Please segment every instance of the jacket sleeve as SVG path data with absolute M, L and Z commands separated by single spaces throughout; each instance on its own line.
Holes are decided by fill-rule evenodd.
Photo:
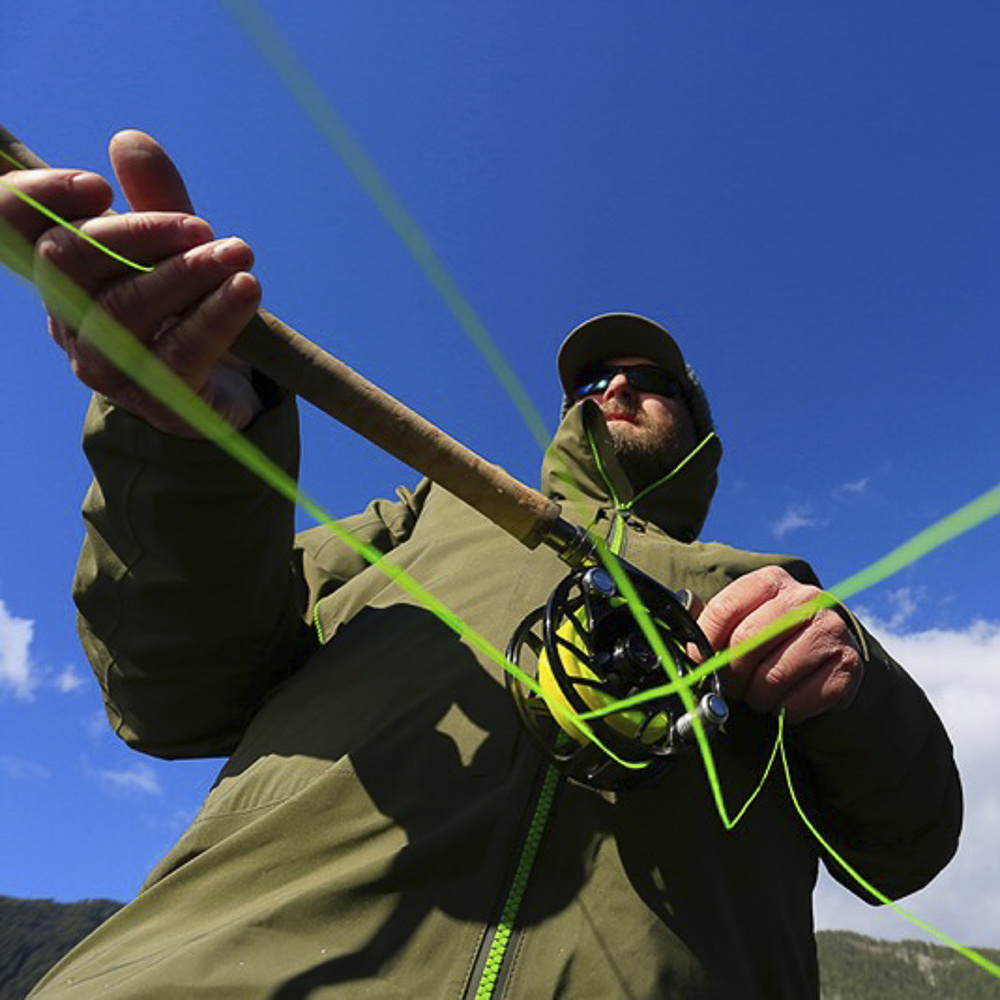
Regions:
M 924 887 L 948 862 L 956 851 L 962 822 L 962 792 L 950 741 L 937 713 L 919 686 L 888 654 L 845 606 L 835 605 L 857 639 L 866 665 L 858 693 L 846 711 L 830 712 L 785 729 L 796 797 L 810 822 L 839 857 L 882 894 L 894 900 Z M 779 565 L 802 583 L 822 587 L 810 564 L 792 556 L 742 554 L 739 569 L 730 574 L 730 579 L 766 565 Z M 816 845 L 830 875 L 866 902 L 878 902 L 832 855 Z
M 859 692 L 847 710 L 817 717 L 788 729 L 788 745 L 801 770 L 805 794 L 799 797 L 810 819 L 839 856 L 882 894 L 894 900 L 922 888 L 947 864 L 957 849 L 962 820 L 962 793 L 952 747 L 941 720 L 920 687 L 846 610 L 865 657 L 865 673 Z M 834 857 L 824 856 L 825 865 L 834 878 L 867 902 L 878 903 Z
M 366 564 L 349 547 L 329 542 L 327 529 L 315 529 L 296 545 L 292 504 L 210 443 L 167 436 L 96 396 L 85 425 L 84 448 L 96 476 L 84 502 L 85 539 L 73 586 L 82 643 L 98 679 L 111 726 L 130 746 L 156 756 L 175 758 L 225 755 L 232 751 L 263 698 L 296 667 L 317 641 L 307 618 L 317 592 L 334 587 Z M 259 416 L 244 435 L 293 478 L 298 465 L 298 428 L 294 401 L 288 397 Z M 412 520 L 399 514 L 405 503 L 376 502 L 362 515 L 343 522 L 351 535 L 385 552 L 400 541 Z M 319 564 L 312 557 L 321 550 L 325 557 Z

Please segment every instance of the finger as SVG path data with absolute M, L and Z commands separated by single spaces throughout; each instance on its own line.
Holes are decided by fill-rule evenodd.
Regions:
M 109 286 L 96 300 L 94 313 L 108 315 L 159 354 L 158 338 L 183 336 L 206 299 L 235 273 L 252 264 L 253 256 L 248 245 L 236 238 L 194 248 L 165 262 L 151 272 L 132 277 Z M 123 376 L 113 361 L 88 342 L 88 329 L 95 319 L 89 315 L 83 324 L 83 342 L 74 344 L 70 354 L 75 375 L 88 386 L 107 395 L 122 392 Z M 206 352 L 203 364 L 209 368 L 230 345 L 228 316 L 227 321 L 207 334 L 203 345 Z M 192 375 L 197 368 L 177 372 L 189 382 L 197 381 L 196 390 L 201 388 L 200 380 Z M 236 314 L 237 334 L 250 318 L 242 319 Z M 191 336 L 202 336 L 195 327 Z
M 48 329 L 52 339 L 60 349 L 67 352 L 69 341 L 75 334 L 64 321 L 58 315 L 50 314 L 48 318 Z
M 772 629 L 776 622 L 787 617 L 801 607 L 808 597 L 798 591 L 794 593 L 781 593 L 748 614 L 731 632 L 729 648 L 738 654 L 728 663 L 727 691 L 742 697 L 748 685 L 758 672 L 762 664 L 773 659 L 775 655 L 796 641 L 812 624 L 813 616 L 809 615 L 805 618 L 786 624 L 774 634 L 762 639 L 761 634 Z
M 77 233 L 62 227 L 53 228 L 40 237 L 36 248 L 39 266 L 54 267 L 89 294 L 93 294 L 105 283 L 136 272 L 128 264 L 101 249 L 105 247 L 129 261 L 142 265 L 153 263 L 187 250 L 213 238 L 211 228 L 203 219 L 178 213 L 151 213 L 104 216 L 80 222 L 77 228 L 96 243 L 90 242 Z
M 840 616 L 830 609 L 822 609 L 808 622 L 760 659 L 746 677 L 744 701 L 757 712 L 772 712 L 817 673 L 825 677 L 824 686 L 816 687 L 815 683 L 805 690 L 813 694 L 839 697 L 845 693 L 862 662 L 860 652 Z M 793 704 L 797 713 L 800 709 L 801 693 Z
M 822 593 L 817 588 L 800 583 L 781 567 L 773 566 L 760 569 L 737 579 L 713 597 L 697 620 L 716 650 L 729 649 L 738 654 L 720 674 L 725 691 L 734 699 L 743 700 L 748 685 L 763 661 L 807 627 L 809 617 L 794 619 L 797 610 Z M 759 634 L 764 630 L 770 630 L 778 620 L 786 617 L 791 619 L 781 631 L 763 640 Z
M 698 623 L 715 650 L 721 650 L 730 645 L 733 631 L 746 617 L 760 606 L 773 599 L 786 587 L 785 577 L 791 580 L 787 573 L 778 567 L 768 567 L 738 578 L 710 599 L 698 618 Z
M 782 619 L 787 620 L 787 627 L 763 642 L 761 649 L 765 650 L 781 640 L 782 632 L 792 633 L 817 610 L 824 595 L 817 587 L 801 583 L 780 567 L 772 566 L 757 570 L 735 580 L 711 599 L 698 619 L 698 623 L 716 650 L 728 647 L 735 649 Z M 753 655 L 752 648 L 743 655 Z
M 740 698 L 756 711 L 762 713 L 773 711 L 799 682 L 806 678 L 834 652 L 832 644 L 826 642 L 818 629 L 803 627 L 792 636 L 783 636 L 779 642 L 757 657 L 747 658 L 734 672 L 734 686 L 740 693 Z
M 860 660 L 854 661 L 838 652 L 830 655 L 827 659 L 817 664 L 813 671 L 784 693 L 776 708 L 784 708 L 788 721 L 798 723 L 828 712 L 846 709 L 856 696 L 863 678 L 863 665 Z
M 53 220 L 18 196 L 15 191 L 25 194 L 60 216 L 75 218 L 94 215 L 105 211 L 111 202 L 111 188 L 100 175 L 78 170 L 34 170 L 22 172 L 13 172 L 0 179 L 0 216 L 31 244 L 54 225 Z M 25 263 L 16 270 L 25 276 L 31 277 L 30 271 Z
M 756 679 L 759 691 L 761 684 L 759 678 L 763 676 L 771 680 L 778 679 L 771 676 L 773 665 L 781 659 L 786 646 L 796 638 L 785 635 L 766 646 L 760 646 L 727 664 L 720 672 L 720 678 L 725 693 L 735 700 L 749 702 L 751 687 Z
M 250 321 L 260 303 L 261 291 L 256 278 L 246 271 L 239 271 L 206 297 L 190 314 L 154 342 L 153 349 L 155 354 L 196 392 L 202 391 L 216 362 L 228 351 L 245 325 Z
M 168 317 L 180 315 L 193 308 L 232 274 L 250 267 L 253 262 L 253 250 L 244 242 L 235 237 L 200 245 L 171 257 L 150 272 L 132 276 L 107 286 L 94 302 L 141 340 L 148 342 Z
M 126 130 L 116 134 L 111 140 L 109 153 L 115 174 L 130 205 L 136 211 L 169 211 L 194 212 L 185 184 L 178 170 L 161 146 L 151 136 L 136 130 Z

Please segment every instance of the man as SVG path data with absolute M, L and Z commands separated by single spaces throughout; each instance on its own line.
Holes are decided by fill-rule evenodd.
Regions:
M 51 328 L 81 378 L 98 391 L 87 420 L 86 447 L 96 478 L 85 505 L 87 537 L 75 584 L 83 638 L 116 732 L 135 748 L 163 757 L 229 757 L 195 822 L 130 903 L 59 964 L 38 988 L 37 997 L 371 997 L 408 996 L 805 998 L 819 995 L 810 900 L 821 850 L 798 816 L 779 774 L 771 776 L 734 832 L 723 830 L 698 755 L 682 759 L 660 780 L 616 796 L 564 783 L 520 730 L 496 663 L 478 655 L 383 573 L 322 527 L 293 540 L 290 506 L 127 382 L 56 319 Z M 927 883 L 955 851 L 960 820 L 960 791 L 947 737 L 923 694 L 845 611 L 827 610 L 735 661 L 725 680 L 733 716 L 713 750 L 730 814 L 754 793 L 774 742 L 776 711 L 785 709 L 796 793 L 809 816 L 840 855 L 885 894 L 901 896 Z M 668 333 L 643 317 L 612 313 L 578 326 L 559 353 L 567 410 L 546 458 L 542 483 L 574 523 L 591 526 L 649 575 L 707 601 L 698 621 L 715 648 L 727 648 L 817 593 L 815 577 L 804 562 L 695 541 L 711 500 L 721 451 L 704 394 Z M 136 214 L 97 219 L 111 198 L 103 180 L 81 172 L 39 172 L 12 179 L 122 254 L 158 265 L 138 275 L 0 195 L 0 211 L 34 241 L 39 259 L 59 264 L 267 453 L 293 472 L 298 452 L 293 401 L 224 354 L 260 299 L 245 243 L 212 240 L 207 224 L 193 218 L 181 181 L 160 148 L 139 133 L 124 133 L 112 144 L 113 165 Z M 444 491 L 426 482 L 343 523 L 421 583 L 499 649 L 525 614 L 542 603 L 565 570 L 551 552 L 525 549 Z M 833 876 L 859 890 L 832 861 Z

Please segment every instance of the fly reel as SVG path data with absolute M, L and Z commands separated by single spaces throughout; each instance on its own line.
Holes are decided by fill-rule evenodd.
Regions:
M 507 656 L 539 684 L 540 695 L 509 673 L 505 679 L 522 723 L 545 756 L 576 782 L 600 790 L 621 790 L 650 782 L 662 775 L 676 755 L 695 744 L 695 714 L 707 736 L 715 735 L 729 716 L 715 672 L 702 679 L 690 688 L 696 706 L 689 712 L 678 693 L 655 697 L 638 705 L 586 720 L 587 725 L 609 754 L 585 734 L 566 713 L 585 713 L 670 683 L 670 674 L 642 633 L 627 601 L 621 596 L 610 574 L 604 568 L 591 566 L 574 570 L 555 588 L 545 605 L 530 613 L 517 627 L 508 645 Z M 633 567 L 623 563 L 681 679 L 699 665 L 687 651 L 690 643 L 704 661 L 713 654 L 712 647 L 690 614 L 672 592 Z

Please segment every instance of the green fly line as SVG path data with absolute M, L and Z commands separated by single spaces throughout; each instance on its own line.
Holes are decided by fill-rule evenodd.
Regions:
M 544 448 L 549 438 L 544 422 L 519 378 L 497 347 L 486 326 L 450 275 L 413 218 L 400 201 L 363 147 L 357 142 L 344 120 L 332 106 L 294 51 L 255 0 L 222 0 L 223 4 L 257 48 L 272 70 L 290 92 L 319 133 L 357 180 L 400 239 L 494 373 L 540 447 Z
M 35 281 L 49 304 L 73 327 L 86 326 L 86 337 L 129 376 L 207 438 L 325 526 L 432 613 L 464 641 L 539 694 L 536 683 L 408 573 L 383 558 L 381 551 L 351 536 L 318 504 L 309 498 L 288 475 L 251 444 L 55 266 L 45 261 L 35 266 Z M 711 658 L 697 670 L 680 678 L 672 657 L 622 567 L 600 538 L 592 534 L 600 556 L 628 602 L 642 631 L 663 664 L 672 683 L 599 709 L 577 714 L 557 708 L 608 754 L 585 721 L 669 693 L 678 693 L 689 712 L 694 703 L 690 688 L 696 681 L 820 608 L 837 602 L 833 591 L 825 593 L 762 630 L 750 639 Z M 803 812 L 794 791 L 784 746 L 782 711 L 775 743 L 759 784 L 733 819 L 728 816 L 710 746 L 696 713 L 693 717 L 693 728 L 720 818 L 727 829 L 732 831 L 762 789 L 780 752 L 790 796 L 803 822 L 824 849 L 857 883 L 912 923 L 1000 978 L 1000 968 L 895 904 L 863 879 L 829 846 Z M 935 524 L 833 589 L 843 596 L 859 592 L 997 513 L 1000 499 L 1000 485 Z M 5 263 L 20 274 L 31 274 L 32 246 L 5 222 L 0 219 L 0 245 Z M 44 214 L 61 224 L 68 224 L 48 208 Z M 90 240 L 106 253 L 111 251 Z
M 782 710 L 778 721 L 779 729 L 778 742 L 787 785 L 792 802 L 802 822 L 817 841 L 846 873 L 882 904 L 886 906 L 951 949 L 959 953 L 994 976 L 1000 978 L 1000 967 L 973 949 L 963 945 L 941 932 L 882 893 L 835 852 L 808 817 L 799 802 L 791 776 L 790 765 L 783 740 L 784 710 Z
M 969 531 L 1000 513 L 1000 483 L 957 510 L 935 522 L 862 570 L 785 614 L 737 645 L 719 652 L 684 677 L 684 684 L 692 684 L 727 665 L 733 660 L 770 640 L 822 609 L 839 605 L 841 601 L 881 582 L 947 542 Z M 651 689 L 611 705 L 611 711 L 623 710 L 653 699 L 675 693 L 679 685 L 675 682 Z M 583 713 L 585 718 L 594 718 L 609 714 L 608 708 L 603 707 Z
M 0 184 L 24 202 L 59 225 L 69 230 L 102 252 L 119 262 L 131 268 L 141 272 L 151 272 L 155 269 L 151 266 L 141 265 L 116 252 L 89 235 L 81 229 L 61 217 L 27 193 L 21 191 L 0 178 Z M 14 165 L 20 169 L 28 169 L 0 149 L 0 158 Z
M 49 304 L 72 326 L 82 326 L 86 317 L 86 338 L 134 380 L 210 440 L 324 525 L 435 615 L 467 643 L 539 694 L 536 683 L 418 582 L 399 567 L 382 559 L 382 552 L 350 535 L 287 475 L 234 429 L 54 266 L 45 263 L 35 266 L 35 279 Z M 620 564 L 601 539 L 593 535 L 600 556 L 628 602 L 643 633 L 663 665 L 671 683 L 578 715 L 551 705 L 585 733 L 602 750 L 621 764 L 630 765 L 607 750 L 585 721 L 676 692 L 689 712 L 695 703 L 690 688 L 702 678 L 826 606 L 873 585 L 936 548 L 1000 512 L 1000 484 L 815 599 L 789 613 L 737 646 L 721 652 L 682 678 L 659 633 Z M 800 818 L 824 849 L 856 882 L 903 917 L 999 978 L 1000 968 L 903 909 L 866 882 L 825 841 L 802 810 L 794 790 L 784 745 L 782 710 L 774 745 L 758 786 L 731 820 L 726 808 L 708 739 L 696 714 L 692 714 L 693 729 L 720 819 L 729 831 L 736 826 L 764 786 L 780 753 L 790 794 Z M 0 219 L 0 245 L 5 263 L 24 276 L 32 273 L 32 246 Z M 88 236 L 37 201 L 5 184 L 10 190 L 51 219 L 73 231 L 116 260 L 143 272 L 153 268 L 135 264 Z
M 492 368 L 544 450 L 548 439 L 544 426 L 510 366 L 496 348 L 485 327 L 439 261 L 413 221 L 303 65 L 255 0 L 222 0 L 225 5 L 322 134 L 372 198 Z M 610 705 L 602 710 L 582 714 L 593 718 L 669 693 L 677 692 L 687 708 L 692 699 L 690 687 L 703 677 L 820 609 L 879 582 L 928 552 L 996 514 L 1000 505 L 1000 484 L 821 596 L 809 606 L 788 614 L 746 642 L 713 656 L 698 670 L 679 678 L 663 642 L 614 557 L 598 546 L 600 557 L 627 598 L 641 630 L 666 668 L 671 683 L 658 690 Z M 767 780 L 779 749 L 784 760 L 783 730 L 779 727 L 775 745 L 758 787 L 732 821 L 725 807 L 709 744 L 696 713 L 692 715 L 694 732 L 719 813 L 728 830 L 735 826 Z M 790 795 L 796 801 L 790 775 L 786 769 Z M 851 871 L 835 852 L 829 851 L 836 861 Z M 939 940 L 954 946 L 943 934 L 934 933 Z M 800 814 L 814 835 L 816 829 Z

